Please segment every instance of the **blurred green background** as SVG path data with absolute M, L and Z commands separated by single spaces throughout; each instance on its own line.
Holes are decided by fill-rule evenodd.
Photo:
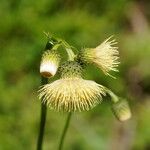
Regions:
M 150 1 L 148 0 L 94 0 L 11 0 L 0 0 L 0 91 L 0 150 L 32 150 L 36 149 L 36 145 L 39 127 L 40 111 L 40 101 L 37 97 L 37 90 L 40 84 L 40 80 L 39 67 L 41 55 L 47 41 L 43 31 L 49 32 L 68 41 L 71 45 L 76 46 L 79 50 L 83 47 L 94 47 L 113 34 L 118 42 L 121 63 L 119 68 L 120 72 L 113 74 L 118 78 L 115 80 L 106 76 L 96 68 L 89 67 L 85 76 L 86 79 L 93 79 L 97 82 L 102 84 L 110 88 L 120 96 L 125 97 L 129 100 L 133 115 L 132 119 L 124 123 L 118 122 L 111 112 L 109 98 L 105 97 L 103 103 L 92 110 L 88 112 L 78 113 L 74 114 L 65 141 L 64 150 L 150 150 L 150 57 Z M 66 114 L 55 112 L 48 110 L 43 150 L 56 150 L 66 117 Z

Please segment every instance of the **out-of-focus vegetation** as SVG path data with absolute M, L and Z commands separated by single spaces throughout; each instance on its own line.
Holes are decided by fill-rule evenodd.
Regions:
M 135 1 L 131 0 L 92 0 L 36 0 L 1 0 L 0 3 L 0 90 L 0 150 L 32 150 L 36 148 L 36 144 L 39 126 L 40 110 L 40 101 L 38 100 L 36 92 L 40 83 L 39 65 L 40 61 L 41 53 L 45 46 L 46 42 L 46 38 L 43 33 L 43 31 L 52 33 L 61 38 L 63 38 L 79 49 L 83 47 L 94 47 L 111 35 L 114 35 L 118 42 L 121 63 L 119 68 L 120 72 L 115 74 L 118 78 L 115 80 L 106 76 L 101 72 L 91 66 L 84 78 L 93 79 L 99 83 L 111 88 L 117 94 L 128 99 L 133 113 L 132 119 L 124 123 L 118 122 L 114 117 L 111 112 L 108 98 L 104 98 L 103 103 L 92 110 L 88 112 L 78 113 L 74 114 L 65 142 L 64 149 L 68 150 L 150 150 L 150 85 L 150 11 L 150 2 L 147 0 L 139 0 Z M 44 143 L 44 150 L 56 150 L 64 123 L 67 114 L 55 112 L 48 110 Z

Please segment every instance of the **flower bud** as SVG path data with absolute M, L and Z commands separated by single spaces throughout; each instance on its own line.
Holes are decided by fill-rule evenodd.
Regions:
M 128 102 L 125 100 L 121 100 L 123 99 L 120 100 L 117 102 L 113 104 L 112 105 L 112 110 L 114 114 L 119 121 L 125 121 L 131 118 L 131 113 Z
M 44 52 L 42 58 L 40 66 L 40 71 L 41 75 L 48 78 L 54 76 L 56 73 L 59 66 L 60 58 L 59 54 L 55 51 L 57 50 L 48 50 Z

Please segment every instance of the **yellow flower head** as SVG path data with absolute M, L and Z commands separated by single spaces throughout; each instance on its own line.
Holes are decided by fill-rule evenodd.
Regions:
M 61 79 L 55 81 L 49 84 L 44 85 L 39 91 L 40 92 L 39 97 L 42 98 L 43 102 L 48 104 L 47 105 L 51 107 L 49 108 L 55 109 L 59 111 L 63 110 L 68 112 L 75 111 L 79 111 L 88 110 L 92 108 L 102 101 L 102 95 L 105 95 L 105 90 L 102 85 L 100 85 L 95 82 L 90 80 L 86 80 L 82 79 L 81 75 L 82 69 L 78 63 L 73 61 L 71 61 L 66 63 L 60 68 L 61 75 Z
M 118 58 L 119 53 L 117 49 L 119 48 L 114 46 L 114 44 L 116 44 L 115 40 L 111 40 L 110 42 L 110 39 L 111 37 L 107 39 L 101 44 L 95 48 L 87 48 L 83 50 L 82 49 L 81 55 L 80 57 L 82 61 L 84 61 L 88 63 L 92 63 L 96 65 L 99 68 L 107 75 L 109 75 L 109 73 L 108 72 L 112 70 L 113 71 L 118 71 L 116 67 L 118 67 L 119 62 L 118 61 L 119 56 Z

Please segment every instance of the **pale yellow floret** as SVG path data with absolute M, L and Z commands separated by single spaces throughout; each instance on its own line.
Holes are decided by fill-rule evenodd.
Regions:
M 103 71 L 106 75 L 110 75 L 109 72 L 112 71 L 118 71 L 117 69 L 119 62 L 118 60 L 119 56 L 118 47 L 113 46 L 118 43 L 114 41 L 116 40 L 111 40 L 110 41 L 111 37 L 105 40 L 105 41 L 95 48 L 88 48 L 84 50 L 81 52 L 81 56 L 80 56 L 83 62 L 84 61 L 88 63 L 91 63 L 95 65 Z
M 95 54 L 95 59 L 94 57 L 93 61 L 105 74 L 109 74 L 107 73 L 112 70 L 113 71 L 118 71 L 116 67 L 118 67 L 119 62 L 118 60 L 119 56 L 118 58 L 119 53 L 117 49 L 119 48 L 112 45 L 116 44 L 118 43 L 114 41 L 116 40 L 113 40 L 109 41 L 111 37 L 110 37 L 101 44 L 98 46 L 93 50 Z
M 40 92 L 39 96 L 43 101 L 45 103 L 53 109 L 60 111 L 65 111 L 69 112 L 74 111 L 81 111 L 88 110 L 92 108 L 102 101 L 102 95 L 105 95 L 105 91 L 103 87 L 95 82 L 90 80 L 85 80 L 81 78 L 64 78 L 66 79 L 61 79 L 57 80 L 52 83 L 45 85 L 38 91 Z

